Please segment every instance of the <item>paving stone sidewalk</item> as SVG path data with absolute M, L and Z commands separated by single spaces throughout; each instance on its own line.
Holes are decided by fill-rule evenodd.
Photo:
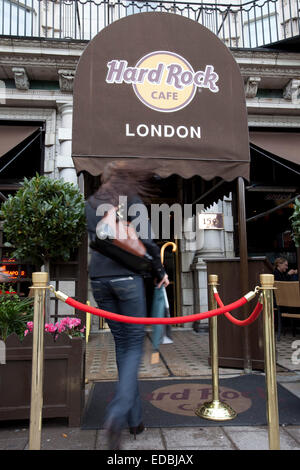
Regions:
M 147 428 L 143 434 L 137 436 L 136 440 L 125 429 L 122 438 L 122 450 L 134 451 L 147 450 L 180 450 L 184 451 L 191 450 L 269 450 L 268 427 L 257 427 L 217 426 L 215 427 Z M 78 428 L 70 428 L 64 423 L 51 422 L 43 426 L 41 450 L 108 450 L 105 430 L 82 430 Z M 16 426 L 0 428 L 0 450 L 28 450 L 29 432 L 28 427 Z M 287 426 L 280 428 L 280 450 L 300 450 L 300 427 Z
M 147 450 L 154 451 L 169 451 L 176 450 L 180 451 L 217 450 L 269 450 L 268 426 L 248 426 L 220 425 L 205 427 L 196 427 L 149 428 L 135 439 L 127 430 L 123 430 L 122 441 L 122 450 L 133 451 Z M 106 439 L 106 434 L 104 430 L 86 430 L 68 427 L 66 421 L 60 420 L 48 420 L 43 422 L 41 450 L 108 450 Z M 163 378 L 170 378 L 170 372 L 178 379 L 182 371 L 192 379 L 201 378 L 210 373 L 207 362 L 203 361 L 204 350 L 199 352 L 199 357 L 195 358 L 197 351 L 193 346 L 193 332 L 188 332 L 181 337 L 181 332 L 176 332 L 177 339 L 175 344 L 172 348 L 173 354 L 169 353 L 165 347 L 165 356 L 167 360 L 167 369 L 164 364 L 159 364 L 155 370 L 157 375 Z M 113 351 L 111 339 L 107 336 L 102 338 L 102 345 L 94 340 L 94 347 L 90 349 L 87 362 L 89 382 L 86 387 L 86 397 L 94 380 L 107 380 L 107 374 L 114 378 Z M 290 344 L 295 338 L 287 338 L 278 346 L 278 354 L 277 363 L 281 372 L 277 373 L 277 381 L 291 392 L 300 398 L 300 365 L 291 366 L 291 351 Z M 29 426 L 28 422 L 0 422 L 0 450 L 29 450 Z M 300 450 L 300 426 L 280 426 L 280 450 Z M 141 377 L 147 377 L 149 372 L 153 373 L 146 354 L 141 370 Z M 220 369 L 220 378 L 227 376 L 234 371 Z M 186 356 L 186 343 L 190 343 L 188 349 L 193 352 L 193 358 Z M 203 334 L 202 349 L 207 347 L 207 337 Z M 107 360 L 103 362 L 103 350 L 105 350 Z M 149 352 L 149 343 L 145 350 Z M 176 361 L 171 359 L 176 354 Z

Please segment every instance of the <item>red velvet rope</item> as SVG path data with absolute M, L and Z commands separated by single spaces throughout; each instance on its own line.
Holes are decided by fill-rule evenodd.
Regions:
M 256 306 L 251 314 L 247 319 L 243 320 L 239 320 L 232 316 L 228 311 L 223 313 L 227 319 L 228 319 L 233 323 L 240 326 L 246 326 L 252 323 L 257 319 L 260 314 L 262 310 L 263 306 L 260 302 L 257 302 Z M 224 305 L 218 293 L 214 293 L 214 296 L 216 300 L 219 307 L 224 307 Z
M 79 310 L 109 319 L 118 321 L 120 322 L 138 324 L 171 324 L 186 323 L 208 318 L 217 315 L 223 314 L 229 310 L 233 310 L 238 308 L 247 303 L 247 299 L 244 297 L 224 307 L 201 313 L 190 315 L 178 317 L 169 317 L 165 318 L 151 317 L 152 318 L 144 317 L 133 317 L 117 314 L 93 307 L 79 302 L 69 297 L 64 301 L 72 307 Z

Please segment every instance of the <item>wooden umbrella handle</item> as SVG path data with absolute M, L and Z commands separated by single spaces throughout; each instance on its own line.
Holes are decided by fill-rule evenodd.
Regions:
M 173 242 L 166 242 L 161 248 L 161 261 L 163 265 L 164 261 L 164 252 L 167 246 L 172 246 L 172 252 L 176 252 L 177 248 L 177 245 Z

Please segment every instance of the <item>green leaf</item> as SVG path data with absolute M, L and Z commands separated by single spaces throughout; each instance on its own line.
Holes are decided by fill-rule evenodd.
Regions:
M 27 322 L 32 320 L 33 316 L 33 298 L 25 298 L 21 299 L 18 295 L 14 294 L 12 286 L 7 287 L 4 283 L 0 287 L 1 294 L 0 295 L 0 337 L 5 341 L 8 335 L 14 332 L 22 339 L 24 336 L 24 332 L 27 327 Z

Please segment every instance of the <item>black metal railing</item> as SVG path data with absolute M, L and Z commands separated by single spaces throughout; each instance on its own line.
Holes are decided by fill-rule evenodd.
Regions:
M 253 0 L 236 5 L 230 3 L 214 1 L 209 2 L 195 1 L 185 2 L 181 1 L 111 0 L 0 0 L 0 36 L 9 36 L 89 41 L 102 29 L 113 22 L 129 15 L 144 12 L 167 12 L 184 16 L 202 24 L 218 36 L 228 47 L 253 48 L 265 45 L 300 34 L 300 0 Z

